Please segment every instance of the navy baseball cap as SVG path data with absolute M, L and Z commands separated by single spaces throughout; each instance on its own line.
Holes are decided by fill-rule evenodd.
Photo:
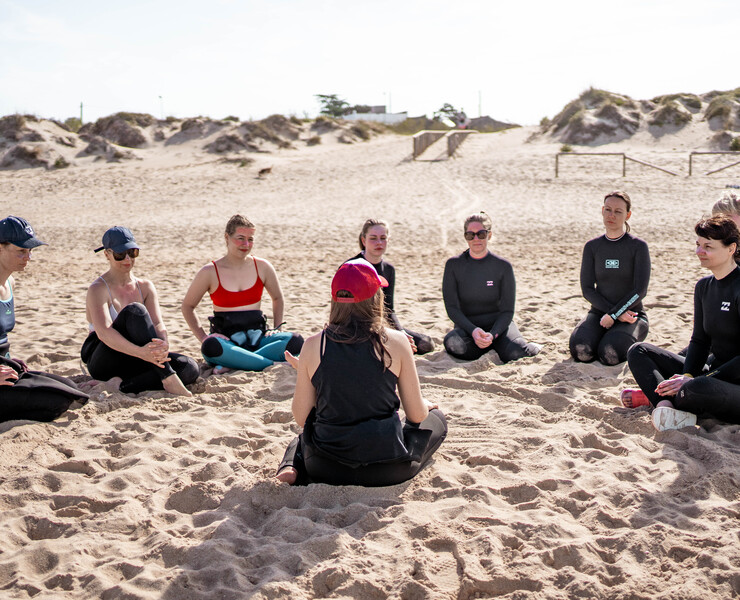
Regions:
M 29 223 L 23 218 L 13 216 L 9 216 L 4 219 L 0 220 L 0 243 L 9 243 L 22 248 L 31 249 L 43 245 L 47 245 L 46 243 L 37 238 L 33 229 Z
M 105 249 L 109 249 L 117 253 L 122 253 L 129 249 L 138 249 L 139 247 L 135 240 L 131 231 L 125 227 L 116 226 L 107 230 L 104 234 L 102 240 L 103 245 L 93 251 L 98 252 Z

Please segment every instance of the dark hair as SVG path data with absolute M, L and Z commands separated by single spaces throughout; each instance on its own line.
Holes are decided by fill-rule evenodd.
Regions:
M 465 218 L 463 231 L 466 232 L 468 225 L 472 222 L 477 222 L 481 224 L 486 230 L 490 232 L 492 228 L 492 221 L 489 215 L 483 211 L 479 211 L 481 212 L 473 214 Z
M 631 210 L 631 201 L 629 196 L 626 192 L 618 190 L 608 193 L 604 198 L 604 202 L 611 197 L 615 197 L 620 199 L 624 201 L 626 205 L 628 214 Z M 625 228 L 627 233 L 631 232 L 630 231 L 630 226 L 628 221 L 625 221 Z
M 726 248 L 734 243 L 736 247 L 734 254 L 736 261 L 740 256 L 740 233 L 734 221 L 729 217 L 725 215 L 716 215 L 711 217 L 701 219 L 695 226 L 695 233 L 699 236 L 705 238 L 720 241 Z
M 254 229 L 255 225 L 246 217 L 238 214 L 231 217 L 227 223 L 225 233 L 230 236 L 234 234 L 237 228 L 241 227 L 245 227 Z
M 374 349 L 387 369 L 393 361 L 385 345 L 388 339 L 385 329 L 384 308 L 384 295 L 381 287 L 372 298 L 354 303 L 343 303 L 332 301 L 330 311 L 329 323 L 326 327 L 326 336 L 334 342 L 352 344 L 371 340 Z M 349 292 L 341 290 L 337 293 L 337 297 L 352 297 Z
M 365 250 L 365 246 L 363 242 L 363 237 L 366 237 L 368 231 L 371 227 L 378 226 L 383 226 L 386 230 L 386 234 L 389 235 L 390 234 L 390 230 L 386 222 L 382 220 L 371 219 L 367 219 L 363 225 L 361 232 L 359 236 L 359 245 L 361 250 Z

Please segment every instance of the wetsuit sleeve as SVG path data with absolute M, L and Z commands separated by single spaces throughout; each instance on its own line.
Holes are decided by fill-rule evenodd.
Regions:
M 443 278 L 442 288 L 443 294 L 443 299 L 446 311 L 449 317 L 457 327 L 464 329 L 471 336 L 476 327 L 465 315 L 461 310 L 458 289 L 458 283 L 456 270 L 454 266 L 454 260 L 451 259 L 446 262 Z
M 683 372 L 691 375 L 695 377 L 701 375 L 708 356 L 710 351 L 711 340 L 705 331 L 703 325 L 703 298 L 702 279 L 695 285 L 694 298 L 694 323 L 692 335 L 688 348 Z
M 394 300 L 395 278 L 395 268 L 389 265 L 390 268 L 385 269 L 383 276 L 387 279 L 389 286 L 383 289 L 384 295 L 384 307 L 388 321 L 395 329 L 399 330 L 403 329 L 397 316 L 394 310 Z
M 630 307 L 644 298 L 647 292 L 651 271 L 651 265 L 648 247 L 646 243 L 640 243 L 634 259 L 633 289 L 619 300 L 616 305 L 612 306 L 608 312 L 612 318 L 616 321 L 620 315 L 627 311 Z
M 720 380 L 736 384 L 740 383 L 740 356 L 736 356 L 705 375 L 709 377 L 714 377 Z M 735 298 L 734 304 L 737 308 L 738 316 L 740 319 L 740 298 Z
M 501 296 L 499 306 L 500 311 L 490 331 L 495 338 L 507 331 L 513 319 L 515 307 L 516 289 L 515 279 L 512 266 L 507 263 L 501 281 Z
M 583 297 L 596 309 L 604 313 L 608 313 L 612 305 L 600 294 L 596 290 L 596 272 L 593 251 L 587 243 L 584 248 L 581 266 L 580 277 L 581 288 Z

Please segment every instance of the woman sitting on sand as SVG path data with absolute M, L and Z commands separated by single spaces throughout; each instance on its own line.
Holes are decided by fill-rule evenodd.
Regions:
M 186 294 L 182 304 L 182 313 L 189 327 L 201 344 L 201 350 L 206 362 L 216 366 L 215 373 L 231 369 L 260 371 L 278 361 L 284 361 L 285 350 L 298 355 L 304 340 L 300 335 L 279 331 L 283 323 L 284 299 L 275 270 L 268 261 L 251 255 L 254 242 L 255 227 L 245 216 L 235 215 L 228 221 L 225 232 L 226 252 L 225 256 L 204 266 L 197 274 Z M 210 335 L 205 332 L 194 310 L 208 291 L 213 305 L 214 315 L 210 318 Z M 273 329 L 268 330 L 266 319 L 260 308 L 263 289 L 267 291 L 272 301 Z
M 20 419 L 40 421 L 52 421 L 66 411 L 74 401 L 84 405 L 88 400 L 88 395 L 79 390 L 71 380 L 52 374 L 30 371 L 22 360 L 11 358 L 8 334 L 15 327 L 15 281 L 12 273 L 24 271 L 31 257 L 31 250 L 46 243 L 38 239 L 28 222 L 19 217 L 10 216 L 0 221 L 0 284 L 0 422 Z
M 569 344 L 571 355 L 576 362 L 590 362 L 597 358 L 605 365 L 615 365 L 625 361 L 630 345 L 645 340 L 649 329 L 647 317 L 643 309 L 642 300 L 647 292 L 651 268 L 648 246 L 644 241 L 631 235 L 628 221 L 631 215 L 631 200 L 625 192 L 615 191 L 605 195 L 602 211 L 605 234 L 587 242 L 584 248 L 580 276 L 582 294 L 592 308 L 571 334 Z
M 444 416 L 435 406 L 423 400 L 412 352 L 405 333 L 387 327 L 383 312 L 383 293 L 381 287 L 388 283 L 379 277 L 373 266 L 363 259 L 347 261 L 339 268 L 332 281 L 332 299 L 328 326 L 321 332 L 307 339 L 299 361 L 286 352 L 286 357 L 298 372 L 292 407 L 295 421 L 305 429 L 289 446 L 278 470 L 277 478 L 284 482 L 301 484 L 317 482 L 339 485 L 385 486 L 401 483 L 417 475 L 446 437 L 447 425 Z M 407 421 L 403 425 L 397 412 L 399 406 L 403 406 Z
M 363 258 L 372 264 L 378 274 L 388 282 L 388 286 L 383 289 L 384 297 L 384 313 L 389 325 L 399 331 L 403 331 L 407 337 L 414 353 L 421 355 L 433 351 L 434 347 L 432 340 L 429 336 L 403 328 L 394 310 L 395 267 L 383 259 L 390 234 L 387 223 L 381 220 L 367 219 L 364 224 L 359 237 L 359 244 L 362 252 L 353 259 Z
M 470 248 L 458 256 L 448 259 L 443 275 L 443 296 L 446 312 L 456 327 L 444 337 L 444 345 L 447 352 L 453 356 L 465 360 L 474 360 L 494 349 L 504 363 L 537 354 L 541 349 L 539 345 L 526 342 L 513 321 L 515 302 L 515 279 L 511 264 L 506 260 L 490 252 L 487 247 L 491 236 L 492 221 L 485 212 L 470 215 L 464 222 L 464 237 Z
M 686 358 L 646 343 L 635 344 L 628 352 L 628 364 L 640 390 L 623 390 L 622 395 L 623 404 L 635 407 L 649 404 L 656 408 L 653 412 L 653 423 L 658 430 L 674 429 L 696 424 L 696 414 L 707 414 L 715 418 L 732 423 L 740 423 L 740 292 L 740 267 L 735 263 L 740 254 L 740 234 L 734 222 L 728 216 L 720 215 L 698 221 L 695 230 L 697 235 L 696 252 L 702 266 L 710 270 L 713 274 L 697 281 L 694 293 L 694 326 Z M 710 351 L 713 355 L 706 365 Z
M 169 352 L 167 333 L 162 318 L 156 290 L 151 281 L 134 277 L 132 271 L 140 250 L 130 230 L 124 227 L 112 227 L 105 232 L 102 246 L 94 252 L 103 250 L 109 269 L 89 286 L 86 301 L 86 314 L 91 330 L 81 350 L 81 357 L 93 379 L 107 381 L 124 393 L 136 393 L 148 390 L 165 390 L 173 395 L 192 396 L 185 386 L 195 382 L 200 371 L 195 360 L 183 355 Z

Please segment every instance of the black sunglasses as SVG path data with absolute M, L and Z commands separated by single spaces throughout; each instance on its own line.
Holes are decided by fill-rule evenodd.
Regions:
M 466 231 L 464 234 L 465 239 L 468 241 L 472 241 L 476 237 L 482 240 L 486 238 L 489 232 L 488 230 L 483 229 L 476 232 L 470 231 Z
M 115 261 L 123 261 L 127 255 L 131 258 L 137 258 L 139 255 L 139 248 L 133 248 L 127 250 L 123 252 L 115 252 L 111 250 L 113 257 Z

